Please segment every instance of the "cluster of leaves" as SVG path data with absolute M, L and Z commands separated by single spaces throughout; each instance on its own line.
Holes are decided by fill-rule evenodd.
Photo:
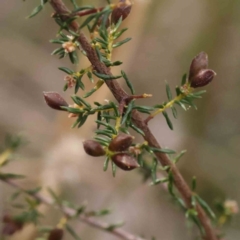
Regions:
M 26 143 L 26 141 L 19 135 L 10 135 L 10 134 L 5 137 L 5 142 L 4 146 L 1 150 L 0 157 L 0 171 L 3 166 L 7 165 L 12 158 L 14 154 L 14 153 L 18 148 Z M 1 180 L 12 179 L 17 179 L 24 178 L 24 176 L 10 173 L 3 173 L 1 170 L 0 172 L 0 178 Z
M 201 95 L 205 93 L 207 91 L 204 90 L 193 92 L 194 89 L 192 88 L 187 80 L 187 74 L 184 74 L 182 78 L 181 85 L 181 87 L 177 86 L 175 90 L 176 91 L 176 95 L 173 99 L 173 95 L 168 83 L 166 81 L 166 90 L 168 101 L 161 104 L 155 105 L 154 108 L 158 109 L 153 114 L 153 116 L 161 112 L 166 120 L 168 126 L 172 131 L 173 129 L 173 124 L 166 110 L 171 107 L 171 111 L 174 118 L 177 119 L 177 108 L 173 105 L 177 105 L 180 106 L 183 110 L 187 111 L 188 109 L 192 107 L 197 110 L 197 106 L 195 105 L 194 100 L 199 99 L 203 98 L 202 97 Z
M 40 202 L 37 200 L 31 197 L 31 195 L 34 195 L 41 191 L 41 186 L 36 188 L 23 191 L 22 190 L 18 190 L 13 193 L 9 199 L 9 202 L 11 207 L 21 211 L 21 212 L 13 217 L 13 219 L 19 222 L 26 223 L 33 223 L 36 225 L 38 224 L 40 220 L 39 219 L 44 216 L 38 211 L 37 207 L 39 206 Z M 26 194 L 28 194 L 23 196 L 24 192 Z M 22 197 L 22 199 L 19 198 Z
M 62 199 L 58 196 L 56 194 L 52 189 L 48 189 L 49 192 L 55 202 L 53 203 L 56 205 L 61 209 L 65 209 L 66 208 L 71 209 L 75 211 L 75 214 L 71 215 L 64 216 L 63 219 L 61 228 L 66 229 L 67 232 L 71 235 L 73 239 L 77 240 L 81 239 L 74 229 L 70 226 L 69 222 L 72 220 L 76 219 L 82 215 L 82 216 L 87 217 L 103 217 L 111 213 L 111 209 L 91 210 L 87 210 L 87 205 L 85 202 L 79 205 L 74 204 L 71 202 Z M 46 226 L 42 227 L 39 227 L 39 232 L 48 235 L 54 228 L 50 226 Z M 105 230 L 110 231 L 112 231 L 117 228 L 122 226 L 124 222 L 120 222 L 122 223 L 110 224 L 108 225 Z M 59 223 L 58 226 L 59 228 Z
M 72 38 L 70 37 L 72 36 L 68 36 L 61 32 L 59 33 L 60 37 L 57 39 L 53 39 L 49 41 L 52 43 L 59 44 L 63 45 L 59 48 L 55 49 L 52 53 L 52 55 L 58 55 L 60 59 L 66 57 L 64 56 L 69 55 L 69 58 L 70 60 L 73 64 L 77 64 L 78 62 L 78 56 L 76 50 L 69 52 L 65 51 L 64 47 L 64 43 L 72 43 L 73 47 L 77 47 L 79 46 L 79 42 L 78 44 L 77 39 L 78 35 Z
M 204 235 L 204 230 L 198 217 L 198 212 L 197 214 L 196 207 L 199 203 L 213 221 L 217 222 L 217 219 L 213 211 L 209 206 L 196 192 L 196 177 L 193 177 L 192 182 L 192 193 L 193 191 L 192 200 L 192 208 L 188 208 L 178 193 L 175 190 L 173 177 L 171 169 L 169 166 L 161 167 L 155 157 L 150 158 L 150 162 L 144 154 L 143 158 L 140 154 L 140 164 L 144 167 L 140 169 L 144 177 L 144 182 L 151 177 L 151 185 L 166 184 L 165 186 L 168 191 L 174 200 L 178 203 L 181 208 L 185 213 L 186 218 L 193 221 L 198 227 L 203 237 Z M 180 153 L 172 157 L 175 152 L 173 150 L 165 149 L 155 149 L 151 148 L 147 151 L 162 152 L 168 154 L 172 161 L 176 164 L 183 157 L 186 152 L 186 150 L 181 151 Z M 159 172 L 167 171 L 168 175 L 165 177 L 161 177 L 164 175 Z M 160 174 L 160 178 L 157 176 Z

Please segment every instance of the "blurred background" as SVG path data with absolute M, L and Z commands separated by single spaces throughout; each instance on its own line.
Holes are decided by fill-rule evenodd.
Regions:
M 111 208 L 114 212 L 103 220 L 111 222 L 126 221 L 125 229 L 137 234 L 142 234 L 149 239 L 154 235 L 156 239 L 171 240 L 194 240 L 198 230 L 189 228 L 183 213 L 170 199 L 169 194 L 159 187 L 149 187 L 149 183 L 142 184 L 142 177 L 137 171 L 127 172 L 117 171 L 117 177 L 113 178 L 110 170 L 106 173 L 102 172 L 103 159 L 89 158 L 82 150 L 82 140 L 93 138 L 94 118 L 90 120 L 80 129 L 71 129 L 72 119 L 67 118 L 65 113 L 54 111 L 47 107 L 43 99 L 42 91 L 58 91 L 70 102 L 71 90 L 66 93 L 62 92 L 64 74 L 56 68 L 63 66 L 72 67 L 68 59 L 60 60 L 49 54 L 56 48 L 48 41 L 56 36 L 57 26 L 50 17 L 52 10 L 47 4 L 42 13 L 29 21 L 25 18 L 40 1 L 36 0 L 26 2 L 1 0 L 0 7 L 0 26 L 1 30 L 0 45 L 0 139 L 2 144 L 7 133 L 20 133 L 30 142 L 19 151 L 15 160 L 3 170 L 5 171 L 28 175 L 27 180 L 21 180 L 21 184 L 27 187 L 40 186 L 49 186 L 66 199 L 76 203 L 80 203 L 87 200 L 89 209 Z M 240 202 L 240 160 L 240 122 L 239 118 L 240 96 L 240 1 L 236 0 L 221 1 L 217 0 L 135 0 L 131 16 L 123 23 L 130 28 L 124 36 L 134 39 L 115 52 L 114 59 L 124 61 L 122 68 L 127 73 L 138 93 L 152 93 L 154 98 L 145 100 L 144 105 L 160 103 L 166 100 L 165 79 L 169 82 L 172 89 L 180 83 L 182 75 L 187 72 L 192 58 L 201 51 L 205 51 L 209 54 L 210 68 L 217 72 L 217 76 L 209 86 L 203 100 L 196 102 L 198 110 L 191 109 L 186 112 L 180 110 L 178 120 L 173 120 L 175 131 L 170 131 L 161 115 L 150 122 L 150 126 L 162 146 L 180 151 L 187 148 L 187 153 L 178 165 L 189 184 L 193 175 L 198 179 L 198 192 L 212 206 L 216 200 L 233 199 Z M 92 228 L 80 222 L 73 222 L 73 227 L 84 240 L 116 240 L 116 237 Z M 240 219 L 237 215 L 225 228 L 226 240 L 240 240 Z M 12 190 L 0 182 L 0 207 L 3 213 L 8 208 L 7 199 Z M 14 235 L 11 239 L 34 239 L 36 234 L 33 226 L 28 226 L 19 234 Z M 47 208 L 42 210 L 47 214 L 43 223 L 57 225 L 60 215 L 55 211 Z M 101 88 L 91 100 L 97 99 L 101 102 L 112 97 L 107 88 Z M 79 3 L 103 6 L 107 1 L 93 0 L 79 1 Z M 90 65 L 85 59 L 80 59 L 79 69 Z M 89 90 L 92 86 L 88 83 Z

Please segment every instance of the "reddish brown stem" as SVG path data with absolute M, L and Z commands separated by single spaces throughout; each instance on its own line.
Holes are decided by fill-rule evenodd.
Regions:
M 146 124 L 147 125 L 150 120 L 154 118 L 150 115 L 144 120 L 145 125 Z
M 119 103 L 119 107 L 118 107 L 120 115 L 122 116 L 124 111 L 124 108 L 127 103 L 127 99 L 122 99 Z
M 182 197 L 185 203 L 188 208 L 192 208 L 191 200 L 192 196 L 191 190 L 182 176 L 175 164 L 169 159 L 167 155 L 163 153 L 157 152 L 155 154 L 162 166 L 169 166 L 173 176 L 175 186 L 178 190 Z M 106 67 L 104 63 L 100 62 L 97 55 L 95 51 L 92 47 L 83 33 L 80 33 L 78 40 L 84 50 L 87 54 L 88 58 L 95 70 L 99 73 L 111 76 L 113 76 L 109 68 Z M 148 143 L 150 147 L 161 148 L 161 147 L 152 133 L 145 122 L 140 116 L 139 112 L 136 110 L 132 110 L 132 120 L 136 126 L 144 132 L 145 136 L 144 138 Z M 211 225 L 211 223 L 205 212 L 200 205 L 196 205 L 196 210 L 198 214 L 198 217 L 205 231 L 205 240 L 218 240 L 215 231 Z M 121 103 L 123 99 L 128 99 L 129 95 L 123 90 L 116 80 L 107 80 L 106 83 L 108 87 L 118 102 Z M 60 15 L 68 10 L 62 1 L 63 0 L 50 0 L 51 4 L 55 10 Z M 77 31 L 78 27 L 76 22 L 71 24 L 72 30 Z
M 97 8 L 81 11 L 72 13 L 71 16 L 80 16 L 80 17 L 95 13 L 102 11 L 104 8 L 105 7 L 99 7 L 101 8 Z
M 122 99 L 119 103 L 119 111 L 121 115 L 123 114 L 125 105 L 128 105 L 130 101 L 132 101 L 134 99 L 139 99 L 146 98 L 146 95 L 144 94 L 140 95 L 128 95 L 127 97 Z M 148 94 L 150 98 L 151 95 Z
M 151 94 L 144 94 L 140 95 L 131 95 L 127 98 L 130 100 L 135 99 L 141 99 L 149 97 L 153 97 L 152 96 Z

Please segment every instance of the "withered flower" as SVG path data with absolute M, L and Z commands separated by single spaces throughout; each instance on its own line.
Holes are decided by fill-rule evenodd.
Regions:
M 64 49 L 66 53 L 70 53 L 75 51 L 76 49 L 76 44 L 70 41 L 63 43 L 62 46 Z
M 73 77 L 72 75 L 66 75 L 64 78 L 65 81 L 67 82 L 68 88 L 71 88 L 75 86 L 76 81 Z
M 234 200 L 226 200 L 224 203 L 224 207 L 226 212 L 231 215 L 239 213 L 239 208 L 238 203 Z

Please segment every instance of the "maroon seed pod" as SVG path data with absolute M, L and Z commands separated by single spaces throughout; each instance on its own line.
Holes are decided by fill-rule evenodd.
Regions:
M 200 87 L 201 87 L 205 86 L 211 82 L 216 75 L 216 74 L 213 70 L 209 69 L 205 69 L 207 70 L 202 70 L 195 76 L 194 77 L 191 82 L 191 87 L 195 88 Z
M 113 9 L 111 17 L 111 22 L 115 24 L 118 22 L 121 16 L 123 21 L 126 17 L 127 18 L 131 11 L 132 5 L 131 1 L 129 0 L 119 0 L 119 2 L 115 8 Z
M 135 158 L 128 154 L 124 153 L 118 153 L 120 154 L 116 154 L 112 156 L 112 160 L 117 166 L 123 170 L 128 171 L 132 170 L 139 167 L 140 166 Z
M 130 147 L 133 141 L 134 137 L 130 135 L 122 133 L 121 133 L 113 139 L 110 143 L 109 146 L 109 150 L 114 151 L 112 152 L 124 151 Z
M 68 103 L 63 99 L 61 95 L 56 92 L 43 92 L 44 96 L 44 98 L 48 106 L 56 110 L 60 110 L 65 111 L 67 111 L 63 109 L 60 107 L 64 106 L 68 107 Z
M 192 61 L 191 66 L 190 64 L 189 77 L 189 82 L 191 83 L 194 77 L 202 70 L 207 69 L 208 65 L 208 55 L 204 52 L 199 53 L 196 57 L 195 55 L 195 57 Z
M 83 146 L 86 153 L 91 156 L 95 157 L 104 156 L 106 152 L 105 151 L 101 144 L 99 142 L 92 140 L 87 140 L 83 142 Z
M 2 230 L 2 234 L 6 236 L 8 236 L 12 235 L 18 231 L 20 231 L 23 227 L 23 223 L 15 220 L 15 219 L 8 215 L 4 215 L 2 220 L 4 224 Z
M 63 234 L 64 234 L 63 230 L 59 228 L 54 228 L 56 229 L 51 230 L 48 237 L 48 240 L 62 240 L 63 238 Z

